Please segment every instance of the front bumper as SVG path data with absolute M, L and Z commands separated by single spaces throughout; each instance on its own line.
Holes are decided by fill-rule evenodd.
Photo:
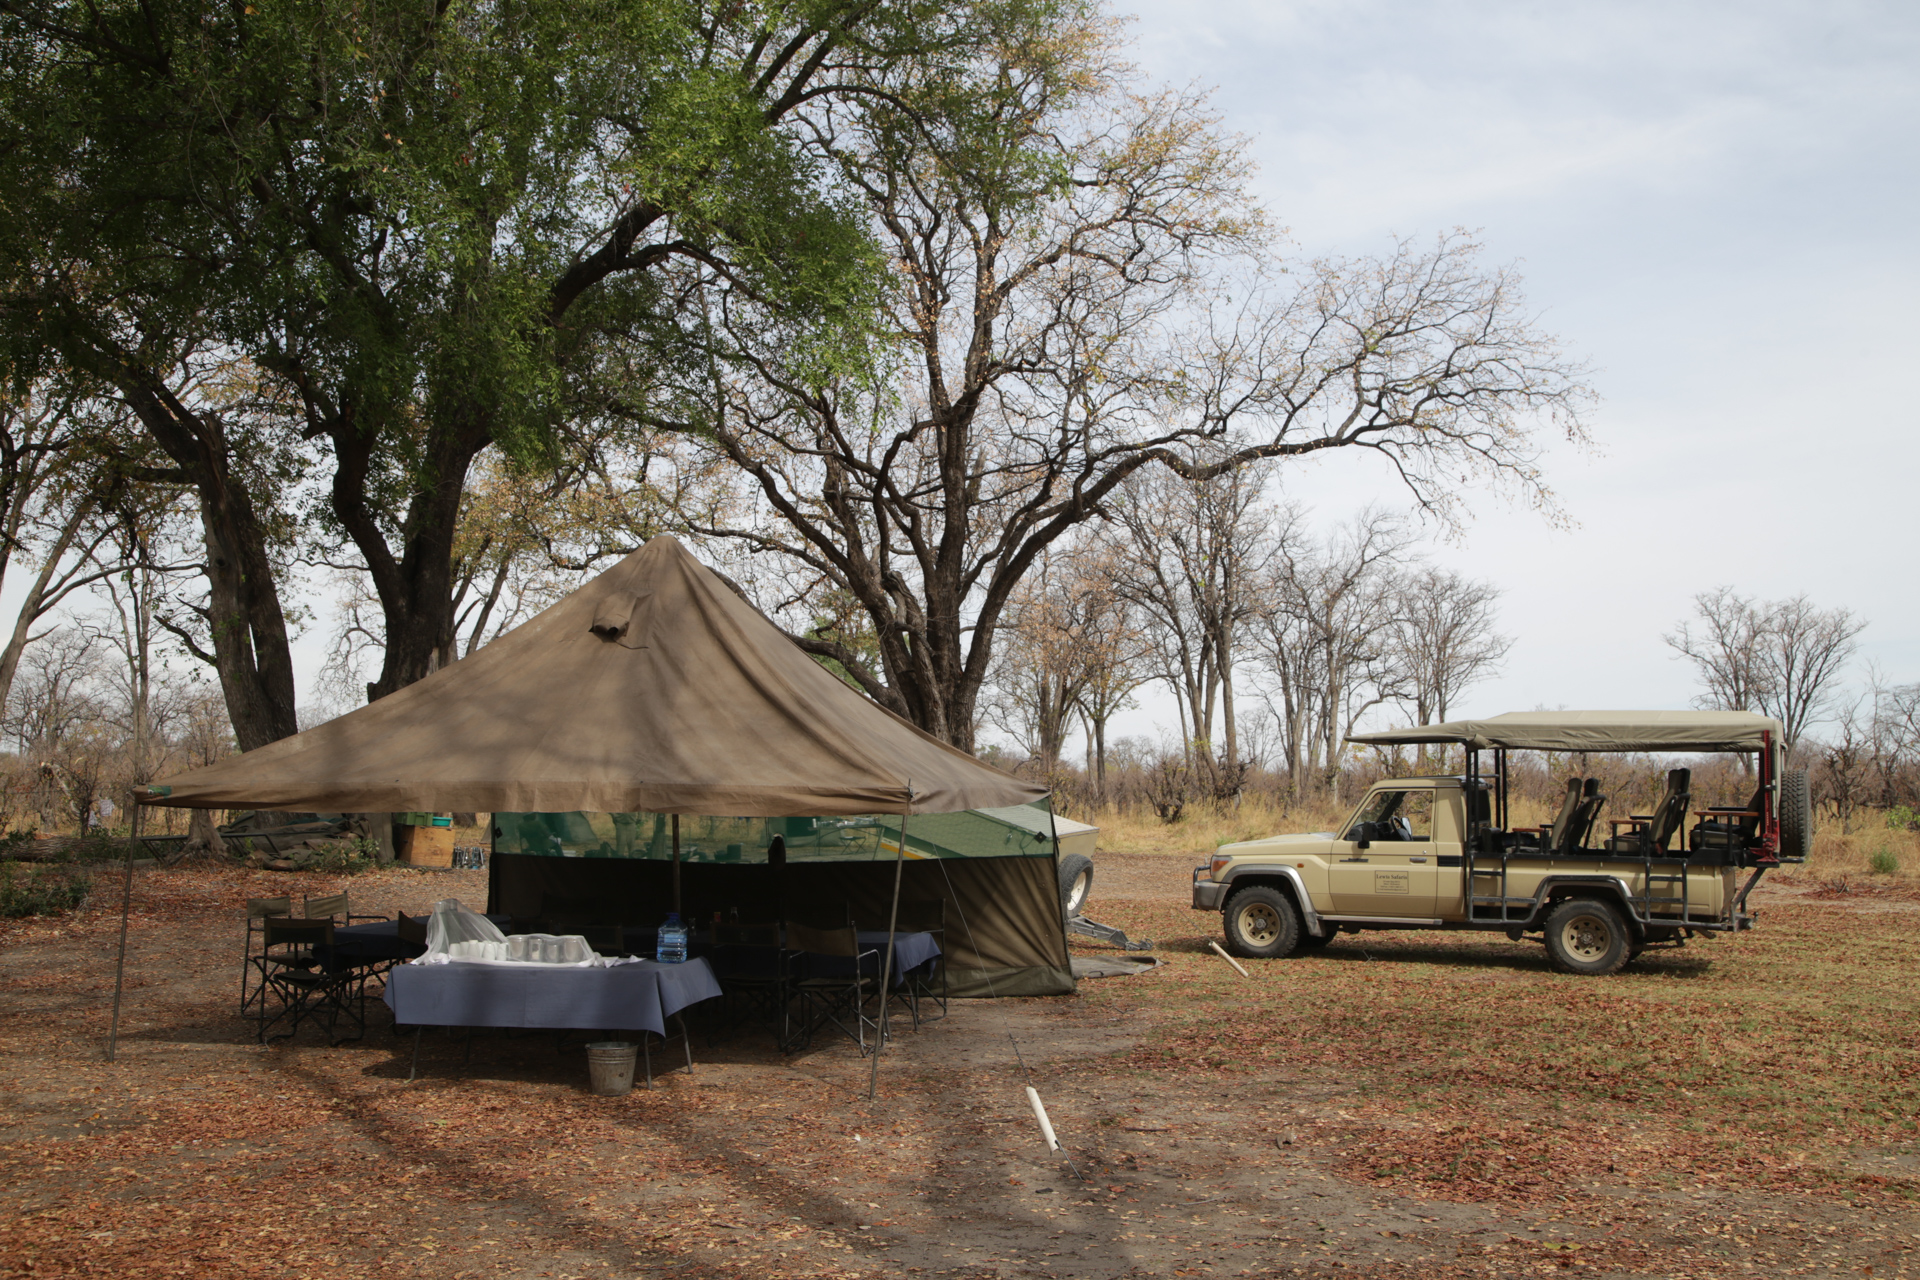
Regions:
M 1230 886 L 1224 883 L 1214 881 L 1208 878 L 1208 867 L 1195 868 L 1193 876 L 1192 893 L 1192 909 L 1199 911 L 1218 911 Z

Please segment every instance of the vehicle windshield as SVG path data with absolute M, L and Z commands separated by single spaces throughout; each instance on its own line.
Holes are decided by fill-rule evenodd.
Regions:
M 1383 790 L 1372 794 L 1364 801 L 1348 827 L 1347 839 L 1357 839 L 1356 830 L 1364 824 L 1374 824 L 1372 838 L 1426 840 L 1431 838 L 1432 791 L 1425 789 Z

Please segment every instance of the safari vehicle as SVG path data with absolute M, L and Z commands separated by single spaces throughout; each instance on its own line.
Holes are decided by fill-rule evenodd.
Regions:
M 1369 789 L 1339 832 L 1279 836 L 1223 846 L 1193 873 L 1193 909 L 1222 912 L 1228 947 L 1242 957 L 1273 958 L 1324 945 L 1338 932 L 1383 929 L 1462 929 L 1501 932 L 1514 939 L 1542 933 L 1553 964 L 1570 974 L 1612 974 L 1648 946 L 1753 927 L 1747 897 L 1768 868 L 1805 859 L 1811 840 L 1811 806 L 1805 770 L 1783 771 L 1782 728 L 1775 719 L 1744 712 L 1521 712 L 1349 737 L 1356 744 L 1450 744 L 1465 747 L 1465 775 L 1384 779 Z M 1690 769 L 1672 768 L 1654 812 L 1612 817 L 1603 836 L 1599 819 L 1607 801 L 1593 778 L 1570 778 L 1556 818 L 1542 828 L 1508 826 L 1508 754 L 1514 751 L 1589 752 L 1743 753 L 1754 757 L 1752 798 L 1741 808 L 1693 808 Z

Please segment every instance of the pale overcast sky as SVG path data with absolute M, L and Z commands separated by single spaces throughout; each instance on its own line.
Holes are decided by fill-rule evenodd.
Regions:
M 1799 594 L 1870 617 L 1861 652 L 1898 681 L 1920 680 L 1920 601 L 1915 590 L 1916 410 L 1912 387 L 1920 273 L 1915 200 L 1920 191 L 1920 6 L 1897 4 L 1274 3 L 1136 6 L 1137 60 L 1157 80 L 1213 86 L 1228 126 L 1250 138 L 1262 192 L 1301 255 L 1381 253 L 1396 234 L 1423 237 L 1457 226 L 1478 230 L 1492 260 L 1518 262 L 1543 324 L 1594 367 L 1596 453 L 1553 452 L 1548 473 L 1576 527 L 1556 533 L 1535 516 L 1489 504 L 1460 545 L 1436 547 L 1435 559 L 1500 586 L 1505 628 L 1518 638 L 1504 676 L 1471 692 L 1459 714 L 1539 707 L 1685 707 L 1695 688 L 1659 637 L 1688 612 L 1692 595 L 1724 583 L 1765 598 Z M 1348 460 L 1290 473 L 1293 495 L 1336 515 L 1361 495 L 1396 496 L 1380 469 Z M 1120 730 L 1151 734 L 1172 710 L 1151 699 Z
M 1803 593 L 1871 619 L 1861 652 L 1899 682 L 1920 680 L 1920 600 L 1913 563 L 1919 464 L 1913 382 L 1920 272 L 1915 203 L 1920 190 L 1920 7 L 1909 3 L 1695 3 L 1218 2 L 1134 7 L 1137 61 L 1157 81 L 1214 86 L 1227 127 L 1250 138 L 1262 194 L 1299 255 L 1381 253 L 1397 234 L 1425 238 L 1458 226 L 1476 230 L 1493 262 L 1518 262 L 1542 324 L 1593 367 L 1595 453 L 1552 452 L 1548 474 L 1575 526 L 1554 532 L 1535 515 L 1486 502 L 1462 543 L 1433 547 L 1435 559 L 1500 586 L 1505 628 L 1518 639 L 1504 675 L 1470 693 L 1460 714 L 1540 707 L 1684 707 L 1695 691 L 1689 673 L 1660 642 L 1700 592 L 1724 583 L 1765 598 Z M 1399 501 L 1391 479 L 1362 459 L 1337 459 L 1288 471 L 1289 491 L 1333 520 L 1371 498 Z M 1164 697 L 1148 697 L 1114 731 L 1156 737 L 1175 723 Z M 329 628 L 324 618 L 296 645 L 303 702 L 310 700 Z

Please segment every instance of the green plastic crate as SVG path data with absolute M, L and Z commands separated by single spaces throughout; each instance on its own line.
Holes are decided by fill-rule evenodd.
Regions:
M 420 827 L 433 827 L 450 828 L 452 824 L 451 815 L 439 815 L 423 812 L 408 812 L 395 815 L 394 821 L 401 825 Z

